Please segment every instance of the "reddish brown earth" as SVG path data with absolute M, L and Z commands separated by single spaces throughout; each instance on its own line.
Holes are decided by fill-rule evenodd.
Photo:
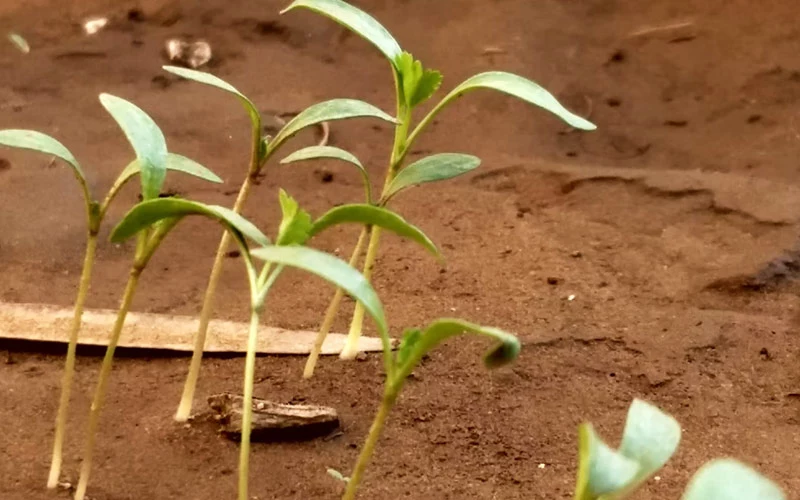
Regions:
M 427 231 L 447 254 L 445 270 L 412 244 L 386 237 L 376 279 L 395 332 L 447 314 L 516 331 L 525 346 L 516 366 L 488 374 L 480 366 L 481 341 L 449 342 L 423 363 L 392 416 L 361 493 L 364 499 L 547 499 L 571 497 L 576 461 L 576 425 L 589 418 L 613 443 L 632 397 L 646 398 L 674 414 L 684 426 L 683 447 L 640 498 L 676 498 L 693 471 L 711 457 L 732 455 L 751 463 L 793 493 L 800 485 L 800 353 L 797 269 L 797 248 L 800 213 L 800 36 L 795 1 L 584 0 L 579 2 L 512 0 L 375 0 L 359 2 L 387 25 L 408 49 L 446 75 L 445 88 L 482 69 L 508 69 L 534 78 L 600 126 L 593 134 L 570 131 L 552 116 L 497 94 L 473 94 L 442 115 L 416 151 L 464 151 L 485 159 L 478 173 L 446 184 L 415 190 L 398 199 L 396 208 Z M 33 48 L 24 56 L 7 43 L 0 48 L 0 127 L 40 129 L 61 139 L 85 164 L 96 190 L 104 191 L 132 155 L 123 137 L 96 99 L 104 91 L 134 100 L 162 124 L 172 150 L 195 158 L 223 175 L 227 184 L 216 187 L 173 174 L 166 187 L 201 200 L 230 205 L 246 164 L 248 124 L 237 101 L 219 92 L 168 77 L 160 70 L 163 41 L 173 35 L 206 37 L 218 56 L 210 69 L 244 91 L 266 112 L 293 112 L 322 99 L 353 96 L 392 109 L 391 80 L 386 63 L 364 42 L 306 11 L 278 17 L 282 1 L 4 1 L 0 2 L 0 29 L 20 31 Z M 187 428 L 172 421 L 189 359 L 131 353 L 117 360 L 102 425 L 90 495 L 95 499 L 213 499 L 234 497 L 237 448 L 201 416 Z M 69 172 L 38 155 L 2 150 L 0 167 L 0 301 L 71 304 L 85 240 L 80 195 Z M 327 441 L 254 446 L 251 480 L 254 499 L 336 499 L 341 487 L 325 473 L 326 466 L 349 471 L 367 430 L 381 392 L 380 360 L 348 363 L 326 357 L 312 382 L 300 382 L 303 358 L 260 358 L 256 394 L 279 402 L 302 401 L 335 406 L 344 418 L 344 435 Z M 61 352 L 5 343 L 0 361 L 0 498 L 34 500 L 65 496 L 44 491 L 62 363 Z M 170 238 L 145 274 L 135 310 L 197 314 L 219 228 L 193 219 Z M 346 166 L 271 166 L 246 211 L 263 228 L 275 228 L 279 185 L 314 213 L 360 196 L 359 178 Z M 316 328 L 332 291 L 311 278 L 289 273 L 271 297 L 266 322 L 286 328 Z M 333 126 L 333 142 L 358 154 L 378 179 L 389 152 L 390 128 L 364 120 Z M 81 437 L 100 357 L 88 352 L 79 359 L 64 478 L 75 482 Z M 132 248 L 103 243 L 89 306 L 114 308 L 123 286 Z M 241 358 L 207 360 L 196 407 L 205 412 L 202 396 L 240 388 Z M 239 264 L 229 260 L 219 293 L 219 316 L 244 319 L 248 302 Z M 349 253 L 357 228 L 342 228 L 319 240 L 319 247 Z M 82 36 L 77 23 L 87 15 L 113 15 L 112 26 L 93 37 Z M 688 20 L 694 28 L 630 35 L 640 30 Z M 136 198 L 131 185 L 110 215 L 113 223 Z M 130 8 L 140 8 L 137 20 L 126 19 Z M 334 175 L 330 183 L 321 182 L 323 168 Z M 346 329 L 345 313 L 335 327 Z

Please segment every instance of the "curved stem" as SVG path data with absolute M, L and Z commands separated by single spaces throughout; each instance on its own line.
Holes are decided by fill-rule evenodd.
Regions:
M 375 447 L 380 436 L 388 416 L 396 400 L 396 394 L 385 393 L 382 402 L 372 424 L 367 438 L 360 453 L 344 494 L 341 500 L 354 500 L 358 487 L 362 480 L 364 472 L 374 452 Z
M 99 418 L 105 395 L 113 362 L 113 358 L 126 317 L 131 305 L 142 269 L 142 267 L 134 266 L 130 273 L 129 279 L 124 293 L 102 364 L 97 386 L 92 401 L 83 459 L 79 480 L 75 495 L 75 500 L 83 500 L 87 489 L 92 463 L 94 446 L 99 423 Z
M 174 419 L 179 422 L 186 422 L 191 415 L 194 397 L 205 347 L 209 323 L 213 312 L 215 294 L 221 274 L 224 258 L 230 244 L 232 236 L 228 231 L 224 231 L 219 243 L 205 293 L 199 320 L 198 329 L 194 339 L 193 352 L 181 399 Z M 255 176 L 259 171 L 261 162 L 260 153 L 261 142 L 260 135 L 260 129 L 253 128 L 253 143 L 251 153 L 250 167 L 248 175 L 241 186 L 233 208 L 234 213 L 241 213 L 250 192 Z
M 327 309 L 325 317 L 316 338 L 310 354 L 307 360 L 304 370 L 303 378 L 308 379 L 312 377 L 323 345 L 338 312 L 344 293 L 343 289 L 337 288 L 336 292 Z M 362 250 L 367 231 L 366 225 L 361 231 L 358 240 L 350 258 L 349 263 L 350 267 L 355 267 Z
M 340 359 L 349 360 L 355 359 L 359 351 L 358 346 L 362 331 L 365 310 L 361 302 L 357 302 L 355 308 L 346 342 L 340 355 Z M 371 280 L 372 273 L 377 256 L 379 244 L 381 228 L 376 226 L 372 226 L 369 231 L 371 232 L 362 272 L 367 281 Z
M 62 462 L 62 453 L 72 386 L 74 375 L 78 337 L 81 326 L 84 306 L 90 283 L 97 245 L 97 235 L 90 233 L 87 239 L 84 262 L 79 284 L 77 296 L 74 306 L 74 312 L 69 337 L 69 341 L 64 370 L 59 406 L 57 414 L 52 459 L 47 486 L 51 489 L 56 488 L 59 482 Z

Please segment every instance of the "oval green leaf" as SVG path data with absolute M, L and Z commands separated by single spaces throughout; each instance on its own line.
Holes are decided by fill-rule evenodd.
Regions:
M 212 86 L 230 93 L 237 97 L 243 105 L 247 111 L 254 127 L 260 130 L 260 114 L 254 103 L 237 89 L 233 86 L 215 75 L 205 72 L 174 66 L 163 66 L 162 68 L 166 71 L 181 77 L 207 85 Z
M 273 151 L 280 147 L 284 142 L 304 128 L 324 122 L 359 117 L 375 117 L 396 124 L 396 119 L 374 106 L 363 101 L 352 99 L 334 99 L 312 105 L 305 109 L 285 125 L 268 145 L 269 149 Z
M 396 67 L 396 60 L 402 51 L 398 43 L 385 27 L 365 12 L 341 0 L 296 0 L 287 7 L 280 14 L 299 7 L 306 8 L 327 17 L 349 29 L 372 44 Z
M 636 479 L 637 484 L 643 482 L 664 466 L 677 449 L 681 438 L 681 426 L 674 418 L 657 407 L 642 400 L 636 398 L 630 406 L 621 443 L 618 451 L 628 458 L 640 464 L 640 472 Z
M 417 161 L 400 171 L 387 188 L 383 198 L 384 203 L 400 191 L 416 185 L 450 179 L 466 173 L 478 167 L 481 162 L 480 158 L 470 155 L 454 153 L 441 153 L 424 158 Z
M 149 115 L 135 105 L 121 98 L 107 94 L 101 94 L 99 98 L 102 104 L 115 120 L 123 131 L 134 150 L 141 165 L 142 195 L 145 200 L 156 198 L 159 194 L 166 176 L 167 147 L 163 133 Z
M 266 246 L 251 251 L 252 256 L 274 264 L 294 267 L 314 274 L 328 281 L 342 289 L 363 304 L 364 308 L 374 320 L 382 337 L 388 336 L 388 327 L 383 308 L 379 298 L 371 285 L 362 274 L 344 261 L 326 253 L 308 247 L 296 246 Z
M 357 157 L 351 153 L 343 149 L 331 146 L 310 146 L 296 151 L 279 162 L 285 164 L 308 160 L 319 159 L 337 159 L 351 164 L 357 167 L 361 173 L 365 188 L 366 200 L 369 204 L 371 201 L 371 186 L 368 172 Z
M 776 484 L 749 467 L 735 460 L 729 459 L 718 459 L 707 463 L 697 472 L 690 482 L 681 500 L 786 500 L 786 495 Z
M 411 373 L 423 356 L 448 338 L 464 334 L 471 334 L 487 337 L 497 343 L 484 357 L 484 363 L 486 367 L 491 369 L 506 365 L 514 361 L 518 356 L 521 348 L 520 343 L 516 336 L 496 328 L 482 326 L 458 319 L 442 318 L 431 323 L 421 334 L 407 335 L 405 341 L 412 344 L 405 347 L 401 366 L 399 366 L 393 381 L 394 384 L 402 384 L 406 377 Z
M 244 236 L 260 245 L 269 245 L 270 241 L 255 225 L 240 215 L 225 207 L 205 204 L 193 201 L 176 198 L 159 198 L 142 202 L 132 208 L 112 231 L 110 241 L 117 243 L 122 242 L 132 237 L 141 231 L 164 219 L 179 218 L 191 215 L 200 215 L 216 219 L 229 229 L 243 241 Z
M 332 208 L 314 222 L 310 235 L 312 237 L 335 225 L 347 223 L 354 223 L 365 225 L 377 226 L 393 232 L 398 235 L 416 242 L 439 259 L 441 255 L 433 242 L 423 231 L 408 222 L 398 214 L 388 209 L 367 204 L 348 204 Z
M 591 424 L 585 423 L 579 427 L 579 466 L 575 500 L 596 500 L 605 495 L 614 498 L 620 498 L 614 494 L 624 489 L 635 480 L 640 468 L 638 463 L 613 450 L 602 441 L 596 434 Z

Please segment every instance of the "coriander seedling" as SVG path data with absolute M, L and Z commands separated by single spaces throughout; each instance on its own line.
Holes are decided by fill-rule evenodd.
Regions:
M 353 500 L 389 414 L 397 400 L 404 385 L 409 376 L 426 354 L 448 338 L 464 334 L 473 334 L 487 337 L 497 343 L 484 357 L 484 362 L 487 368 L 496 368 L 513 362 L 519 354 L 520 344 L 515 336 L 495 328 L 479 326 L 462 320 L 445 318 L 434 321 L 425 330 L 413 329 L 406 330 L 397 353 L 393 353 L 387 336 L 381 331 L 384 342 L 384 365 L 386 376 L 382 401 L 369 432 L 347 484 L 343 500 Z
M 130 102 L 107 94 L 100 94 L 101 103 L 117 122 L 136 153 L 136 160 L 125 169 L 112 187 L 105 201 L 101 204 L 91 201 L 85 180 L 76 162 L 70 162 L 84 187 L 90 223 L 90 247 L 86 254 L 93 257 L 98 228 L 107 207 L 118 191 L 137 171 L 141 176 L 143 200 L 150 200 L 158 197 L 170 166 L 175 169 L 191 172 L 198 176 L 212 180 L 220 180 L 212 172 L 190 160 L 168 153 L 165 139 L 160 129 L 146 113 Z M 152 226 L 139 234 L 132 266 L 102 364 L 92 402 L 81 470 L 75 496 L 76 500 L 83 500 L 87 488 L 91 469 L 94 444 L 115 350 L 141 274 L 158 246 L 174 224 L 171 220 Z M 74 348 L 80 323 L 80 313 L 77 307 L 68 357 L 67 373 L 71 374 L 74 369 Z M 62 391 L 62 402 L 65 406 L 69 401 L 68 388 Z M 85 287 L 79 296 L 79 303 L 81 307 L 85 296 Z M 61 158 L 68 159 L 73 158 L 56 148 Z M 90 264 L 84 267 L 87 287 Z M 58 478 L 58 472 L 51 472 L 51 481 Z M 60 454 L 60 441 L 56 441 L 58 448 Z M 59 426 L 63 428 L 63 421 L 59 420 Z
M 667 463 L 678 447 L 682 430 L 676 420 L 650 403 L 635 398 L 629 409 L 620 447 L 616 450 L 612 449 L 598 437 L 590 423 L 583 423 L 579 428 L 579 463 L 574 500 L 621 500 L 629 497 Z M 717 459 L 705 464 L 692 479 L 683 495 L 681 500 L 787 500 L 778 486 L 752 469 L 737 461 L 730 459 Z
M 53 451 L 49 476 L 47 486 L 52 489 L 58 485 L 62 463 L 62 453 L 65 436 L 78 339 L 81 326 L 84 306 L 90 284 L 100 227 L 109 207 L 122 187 L 136 175 L 141 174 L 143 195 L 146 191 L 152 191 L 152 177 L 150 163 L 134 160 L 120 174 L 102 202 L 94 197 L 82 167 L 73 154 L 59 141 L 45 134 L 30 130 L 0 130 L 0 145 L 41 152 L 63 161 L 70 167 L 80 186 L 83 195 L 87 220 L 87 236 L 83 264 L 68 337 L 68 346 L 55 427 Z M 177 154 L 167 153 L 165 169 L 179 171 L 213 182 L 222 183 L 221 179 L 208 169 L 187 158 Z M 126 108 L 133 105 L 118 98 L 104 94 L 101 99 L 107 108 L 109 104 L 118 108 Z
M 372 117 L 395 123 L 394 119 L 379 109 L 365 102 L 351 99 L 335 99 L 316 104 L 307 108 L 286 124 L 274 137 L 262 137 L 262 127 L 260 113 L 252 101 L 230 84 L 211 74 L 179 67 L 165 66 L 165 70 L 176 75 L 223 90 L 237 97 L 244 106 L 251 120 L 251 136 L 250 159 L 247 175 L 241 186 L 233 208 L 234 213 L 241 213 L 252 186 L 261 173 L 266 163 L 285 142 L 304 128 L 331 121 L 360 117 Z M 186 421 L 190 417 L 210 319 L 213 312 L 213 302 L 223 263 L 224 256 L 228 249 L 232 237 L 230 231 L 224 231 L 216 253 L 205 294 L 197 333 L 195 337 L 192 359 L 179 406 L 175 416 L 176 421 Z
M 424 158 L 404 168 L 405 159 L 415 142 L 440 112 L 463 95 L 478 89 L 496 90 L 518 98 L 551 112 L 573 127 L 582 130 L 592 130 L 596 128 L 593 124 L 565 109 L 554 96 L 534 82 L 512 73 L 493 71 L 478 74 L 467 79 L 447 94 L 413 128 L 413 110 L 433 96 L 441 85 L 442 75 L 437 71 L 426 68 L 409 53 L 404 51 L 386 28 L 365 12 L 341 0 L 294 0 L 282 13 L 298 8 L 306 8 L 334 20 L 371 43 L 389 60 L 395 85 L 397 126 L 382 191 L 376 203 L 383 207 L 400 191 L 416 185 L 449 179 L 470 171 L 477 167 L 481 161 L 473 156 L 453 153 L 437 154 Z M 362 331 L 364 309 L 357 304 L 351 321 L 347 342 L 339 357 L 352 360 L 357 354 L 358 341 Z M 367 249 L 362 268 L 365 275 L 369 280 L 377 257 L 380 238 L 380 228 L 367 228 L 358 239 L 362 242 L 368 237 Z M 340 297 L 337 293 L 328 309 L 334 316 Z M 306 375 L 313 371 L 313 365 L 307 366 Z M 355 256 L 361 251 L 357 243 Z M 322 326 L 327 326 L 329 314 Z
M 334 256 L 303 246 L 307 240 L 327 228 L 339 223 L 382 224 L 413 239 L 432 246 L 416 228 L 385 214 L 385 210 L 371 206 L 358 209 L 332 210 L 313 224 L 309 215 L 285 192 L 280 191 L 280 202 L 283 216 L 274 245 L 254 226 L 232 210 L 181 199 L 160 199 L 143 202 L 133 208 L 112 232 L 112 241 L 123 241 L 155 226 L 170 229 L 183 217 L 190 215 L 201 215 L 220 221 L 239 247 L 246 270 L 250 293 L 250 323 L 245 364 L 242 425 L 238 485 L 238 500 L 249 500 L 248 493 L 249 460 L 255 363 L 259 324 L 267 296 L 273 284 L 286 266 L 302 269 L 325 279 L 354 297 L 374 319 L 384 341 L 384 349 L 390 353 L 392 348 L 388 338 L 388 328 L 381 303 L 368 281 L 355 269 Z M 246 237 L 262 246 L 251 250 L 248 246 Z M 266 262 L 259 270 L 254 261 L 254 257 Z

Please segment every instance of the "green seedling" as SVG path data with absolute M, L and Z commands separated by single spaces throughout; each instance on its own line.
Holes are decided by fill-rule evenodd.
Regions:
M 305 8 L 332 19 L 371 43 L 389 60 L 395 85 L 397 125 L 382 191 L 376 201 L 369 192 L 367 201 L 384 207 L 397 193 L 413 186 L 453 178 L 475 169 L 480 163 L 479 159 L 470 155 L 450 153 L 436 154 L 420 160 L 404 168 L 405 159 L 415 142 L 439 113 L 463 95 L 479 89 L 490 89 L 510 95 L 549 111 L 576 129 L 591 130 L 596 128 L 593 124 L 564 108 L 554 96 L 536 83 L 512 73 L 493 71 L 478 74 L 467 79 L 447 94 L 417 123 L 413 125 L 413 112 L 421 104 L 433 97 L 441 85 L 442 75 L 437 71 L 426 68 L 409 53 L 404 51 L 386 28 L 365 12 L 341 0 L 295 0 L 282 13 L 298 8 Z M 368 240 L 362 269 L 365 276 L 370 279 L 378 252 L 380 228 L 365 228 L 355 248 L 353 260 L 357 262 L 363 243 Z M 357 354 L 358 340 L 362 332 L 364 309 L 357 304 L 350 325 L 347 342 L 339 357 L 352 360 Z M 337 311 L 341 295 L 337 293 L 332 300 L 319 332 L 325 336 Z M 312 376 L 316 357 L 311 356 L 304 375 Z M 337 158 L 353 163 L 351 155 L 335 152 Z M 318 157 L 330 157 L 330 150 L 325 153 Z
M 91 251 L 93 257 L 99 225 L 105 214 L 105 210 L 122 185 L 138 172 L 141 179 L 143 201 L 158 198 L 170 166 L 178 170 L 189 171 L 201 177 L 221 182 L 218 177 L 204 167 L 185 158 L 169 154 L 164 136 L 152 118 L 139 108 L 128 101 L 106 94 L 101 94 L 100 101 L 121 128 L 136 154 L 136 160 L 123 170 L 103 204 L 92 203 L 88 188 L 79 166 L 67 152 L 56 149 L 60 157 L 72 165 L 84 189 L 89 216 Z M 128 311 L 134 297 L 139 278 L 164 237 L 174 224 L 169 222 L 152 226 L 139 234 L 132 266 L 102 364 L 92 402 L 81 470 L 75 496 L 77 500 L 84 499 L 91 469 L 94 444 L 115 351 Z M 72 373 L 74 367 L 74 345 L 77 339 L 77 330 L 80 325 L 80 315 L 76 313 L 74 337 L 70 339 L 72 360 L 67 372 Z M 84 288 L 80 301 L 81 305 L 86 292 Z M 67 394 L 65 401 L 70 400 Z
M 213 218 L 221 223 L 239 247 L 247 275 L 250 293 L 250 324 L 245 365 L 242 428 L 239 469 L 238 500 L 248 500 L 248 479 L 254 372 L 259 324 L 267 296 L 273 284 L 286 266 L 298 268 L 324 278 L 356 299 L 374 319 L 384 341 L 384 350 L 392 352 L 382 305 L 368 281 L 352 266 L 328 254 L 303 246 L 307 241 L 328 228 L 343 223 L 366 224 L 384 228 L 415 241 L 435 254 L 437 250 L 421 231 L 385 209 L 372 206 L 346 206 L 334 208 L 315 221 L 287 194 L 281 189 L 280 202 L 283 216 L 274 245 L 254 226 L 232 210 L 181 199 L 158 199 L 140 203 L 129 212 L 112 233 L 112 241 L 124 241 L 154 226 L 166 228 L 164 234 L 184 216 L 199 215 Z M 259 248 L 249 249 L 248 239 L 258 244 Z M 253 259 L 265 261 L 260 271 Z
M 617 450 L 612 449 L 598 437 L 590 423 L 583 423 L 579 428 L 579 465 L 574 500 L 621 500 L 629 497 L 667 463 L 678 447 L 681 436 L 681 427 L 675 419 L 649 403 L 636 399 L 630 406 L 620 446 Z M 683 495 L 681 500 L 787 500 L 779 487 L 747 466 L 735 460 L 725 458 L 713 460 L 702 467 L 692 479 Z
M 0 145 L 40 152 L 62 160 L 70 167 L 80 186 L 84 198 L 87 221 L 87 237 L 83 265 L 68 338 L 68 347 L 56 420 L 52 460 L 47 486 L 54 489 L 58 484 L 62 465 L 62 453 L 65 436 L 77 347 L 84 306 L 90 284 L 100 228 L 109 207 L 123 186 L 137 175 L 141 174 L 143 196 L 151 197 L 158 194 L 160 174 L 153 174 L 155 168 L 149 161 L 134 160 L 120 174 L 102 201 L 94 197 L 82 167 L 73 154 L 59 141 L 45 134 L 30 130 L 0 130 Z M 221 179 L 205 167 L 181 155 L 166 153 L 165 169 L 183 172 L 211 182 L 222 183 Z M 117 120 L 133 121 L 141 111 L 132 104 L 114 96 L 103 94 L 100 98 L 101 102 Z
M 234 95 L 244 106 L 250 118 L 251 124 L 251 143 L 249 167 L 233 207 L 234 213 L 241 213 L 253 185 L 260 175 L 267 161 L 293 136 L 304 128 L 331 121 L 360 117 L 373 117 L 395 124 L 395 119 L 368 103 L 351 99 L 334 99 L 313 105 L 303 111 L 285 125 L 274 137 L 262 137 L 262 122 L 260 113 L 252 101 L 230 84 L 211 74 L 179 67 L 165 66 L 165 70 L 184 78 L 220 89 Z M 190 417 L 207 335 L 209 322 L 213 313 L 214 297 L 221 273 L 224 257 L 231 243 L 231 233 L 225 230 L 221 238 L 210 274 L 201 311 L 198 330 L 194 340 L 193 353 L 179 406 L 175 415 L 176 421 L 186 421 Z
M 517 358 L 520 351 L 520 343 L 515 336 L 496 328 L 479 326 L 459 319 L 444 319 L 436 320 L 423 330 L 417 329 L 408 329 L 404 334 L 398 350 L 394 353 L 385 332 L 381 332 L 384 342 L 384 367 L 386 376 L 382 401 L 349 479 L 340 474 L 346 483 L 346 489 L 342 500 L 353 500 L 363 476 L 365 470 L 373 454 L 389 414 L 396 402 L 407 379 L 425 355 L 448 338 L 464 334 L 472 334 L 487 337 L 497 343 L 484 357 L 484 365 L 490 369 L 503 366 L 512 362 Z

